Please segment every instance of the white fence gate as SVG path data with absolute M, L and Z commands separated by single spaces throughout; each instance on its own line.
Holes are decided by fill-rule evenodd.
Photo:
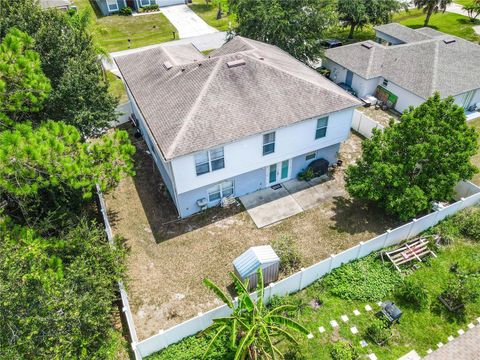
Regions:
M 372 137 L 372 130 L 376 128 L 377 129 L 383 130 L 385 126 L 383 126 L 366 115 L 359 110 L 355 109 L 353 115 L 351 128 L 362 135 L 368 138 Z

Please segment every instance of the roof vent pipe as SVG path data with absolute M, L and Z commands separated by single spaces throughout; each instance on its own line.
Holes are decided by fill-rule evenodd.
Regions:
M 232 68 L 245 65 L 246 63 L 244 59 L 240 59 L 236 60 L 227 62 L 227 64 L 228 68 Z

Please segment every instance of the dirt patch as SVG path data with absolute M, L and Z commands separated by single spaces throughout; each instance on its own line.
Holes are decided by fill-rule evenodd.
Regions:
M 399 121 L 401 114 L 393 110 L 388 110 L 376 109 L 374 105 L 369 107 L 362 107 L 356 108 L 360 111 L 375 121 L 376 121 L 385 127 L 388 127 L 391 119 L 395 121 Z
M 303 266 L 309 266 L 335 253 L 339 252 L 396 226 L 397 222 L 385 216 L 381 210 L 349 199 L 343 189 L 343 169 L 358 158 L 361 148 L 361 138 L 354 133 L 341 147 L 340 156 L 345 164 L 335 175 L 334 183 L 329 183 L 329 188 L 335 185 L 338 195 L 317 207 L 287 219 L 276 225 L 258 230 L 242 206 L 228 209 L 215 208 L 190 218 L 178 221 L 176 210 L 150 156 L 146 152 L 146 146 L 143 140 L 133 139 L 138 150 L 136 156 L 136 176 L 122 181 L 116 190 L 105 197 L 114 233 L 124 237 L 129 251 L 127 289 L 139 338 L 143 339 L 192 317 L 220 305 L 215 296 L 203 286 L 202 279 L 208 277 L 226 289 L 231 284 L 227 273 L 232 270 L 232 260 L 251 246 L 266 244 L 281 236 L 292 236 L 302 257 Z

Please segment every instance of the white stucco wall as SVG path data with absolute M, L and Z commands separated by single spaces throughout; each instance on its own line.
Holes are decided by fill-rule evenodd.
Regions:
M 388 81 L 388 86 L 381 85 L 385 88 L 390 91 L 397 96 L 398 96 L 398 100 L 395 106 L 395 110 L 402 112 L 410 106 L 410 105 L 417 106 L 426 100 L 410 92 L 399 86 L 391 81 Z
M 247 172 L 274 164 L 306 153 L 342 142 L 348 138 L 352 121 L 353 109 L 343 111 L 330 114 L 326 137 L 315 140 L 315 134 L 317 123 L 317 118 L 310 119 L 276 130 L 275 149 L 274 153 L 263 156 L 262 151 L 263 147 L 263 134 L 254 135 L 236 142 L 224 145 L 225 168 L 198 176 L 196 176 L 194 154 L 172 159 L 171 164 L 174 175 L 176 188 L 178 194 L 234 177 Z
M 470 92 L 466 92 L 461 94 L 454 97 L 455 101 L 455 103 L 463 107 L 465 104 L 465 108 L 467 108 L 471 105 L 475 104 L 480 103 L 480 89 L 476 89 L 471 100 L 467 103 L 465 103 L 466 98 L 468 98 Z

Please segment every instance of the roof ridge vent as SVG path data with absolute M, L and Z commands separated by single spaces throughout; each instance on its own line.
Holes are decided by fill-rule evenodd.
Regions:
M 227 64 L 228 68 L 232 68 L 245 65 L 246 63 L 247 62 L 243 59 L 239 59 L 235 60 L 227 62 Z
M 370 49 L 374 46 L 370 43 L 364 42 L 366 43 L 362 43 L 361 46 L 365 48 L 370 50 Z
M 173 66 L 171 62 L 169 61 L 165 61 L 163 64 L 163 66 L 167 69 L 165 70 L 170 70 Z
M 446 44 L 449 44 L 457 42 L 456 41 L 456 39 L 454 38 L 448 37 L 450 38 L 446 38 L 442 41 Z

